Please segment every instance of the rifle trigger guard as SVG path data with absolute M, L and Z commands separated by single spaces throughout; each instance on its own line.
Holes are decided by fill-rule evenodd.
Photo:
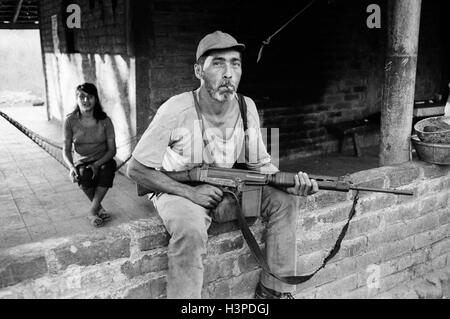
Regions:
M 240 178 L 237 178 L 233 181 L 235 181 L 236 189 L 236 193 L 239 197 L 242 193 L 242 191 L 245 184 Z

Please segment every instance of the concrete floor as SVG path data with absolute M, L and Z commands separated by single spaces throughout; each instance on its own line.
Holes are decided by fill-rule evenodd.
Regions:
M 2 117 L 0 117 L 0 249 L 6 248 L 21 244 L 38 241 L 49 238 L 103 230 L 99 228 L 94 228 L 88 221 L 87 216 L 90 202 L 77 186 L 69 180 L 67 169 L 31 140 Z M 125 222 L 151 216 L 154 212 L 153 205 L 144 198 L 137 197 L 134 183 L 122 175 L 116 174 L 114 186 L 107 194 L 103 202 L 104 208 L 115 217 L 105 227 L 110 227 Z M 44 117 L 38 117 L 43 108 L 22 107 L 24 108 L 2 108 L 1 110 L 16 120 L 41 134 L 46 130 L 51 134 L 60 134 L 55 123 L 47 122 Z
M 2 117 L 0 117 L 0 249 L 49 238 L 103 230 L 91 226 L 86 217 L 89 206 L 89 201 L 76 185 L 69 181 L 67 169 Z M 280 169 L 286 171 L 304 171 L 310 174 L 339 176 L 376 167 L 378 166 L 378 147 L 363 149 L 363 156 L 358 158 L 349 153 L 323 155 L 280 162 Z M 134 183 L 123 175 L 116 174 L 114 186 L 107 194 L 103 203 L 106 210 L 115 217 L 106 227 L 110 227 L 128 221 L 149 217 L 155 214 L 153 205 L 147 199 L 137 197 Z M 56 121 L 47 121 L 45 107 L 20 106 L 22 107 L 2 107 L 0 110 L 29 129 L 57 143 L 62 143 L 61 124 Z

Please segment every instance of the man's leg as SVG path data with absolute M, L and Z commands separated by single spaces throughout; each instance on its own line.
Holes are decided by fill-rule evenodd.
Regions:
M 208 210 L 182 197 L 167 194 L 163 194 L 154 201 L 156 208 L 164 223 L 167 230 L 171 236 L 168 249 L 167 299 L 190 299 L 201 298 L 201 291 L 203 283 L 203 257 L 206 253 L 206 246 L 208 237 L 207 230 L 211 223 L 211 217 L 208 216 Z
M 266 260 L 272 272 L 278 275 L 285 276 L 291 276 L 295 275 L 296 263 L 296 229 L 298 214 L 296 203 L 297 203 L 295 196 L 286 193 L 270 186 L 265 186 L 263 190 L 261 210 L 263 218 L 267 220 L 266 245 Z M 295 291 L 295 286 L 284 283 L 273 277 L 263 272 L 261 278 L 261 282 L 265 287 L 280 292 L 291 292 Z

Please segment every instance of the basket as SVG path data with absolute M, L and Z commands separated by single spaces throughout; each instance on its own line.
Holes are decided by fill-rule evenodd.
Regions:
M 450 144 L 437 144 L 429 143 L 421 141 L 415 134 L 411 139 L 418 156 L 420 160 L 431 163 L 435 164 L 444 165 L 450 165 Z
M 418 138 L 423 142 L 437 144 L 450 144 L 450 116 L 440 116 L 434 117 L 427 118 L 418 122 L 414 125 L 414 129 L 417 134 Z

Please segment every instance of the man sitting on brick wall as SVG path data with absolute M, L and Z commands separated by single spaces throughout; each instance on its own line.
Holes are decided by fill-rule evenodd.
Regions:
M 196 186 L 179 183 L 160 171 L 177 171 L 186 170 L 206 163 L 214 166 L 230 168 L 234 166 L 242 149 L 246 150 L 245 165 L 249 169 L 270 173 L 279 171 L 272 163 L 263 143 L 256 106 L 252 99 L 244 97 L 247 106 L 247 136 L 244 137 L 243 122 L 236 93 L 242 73 L 242 52 L 245 47 L 228 34 L 218 31 L 205 36 L 198 45 L 194 69 L 196 77 L 200 80 L 200 87 L 195 91 L 182 93 L 171 98 L 161 106 L 136 147 L 128 167 L 128 175 L 138 183 L 157 191 L 158 195 L 152 200 L 171 237 L 168 250 L 167 298 L 201 298 L 204 271 L 202 257 L 206 254 L 207 230 L 212 222 L 209 212 L 221 202 L 223 194 L 220 188 L 205 184 Z M 282 190 L 269 186 L 264 186 L 262 195 L 261 214 L 267 221 L 266 258 L 272 272 L 282 276 L 294 276 L 296 266 L 296 234 L 297 214 L 295 196 L 306 196 L 318 191 L 317 181 L 308 178 L 307 173 L 299 172 L 295 177 L 295 186 Z M 289 298 L 296 287 L 284 283 L 263 272 L 256 291 L 256 298 Z

